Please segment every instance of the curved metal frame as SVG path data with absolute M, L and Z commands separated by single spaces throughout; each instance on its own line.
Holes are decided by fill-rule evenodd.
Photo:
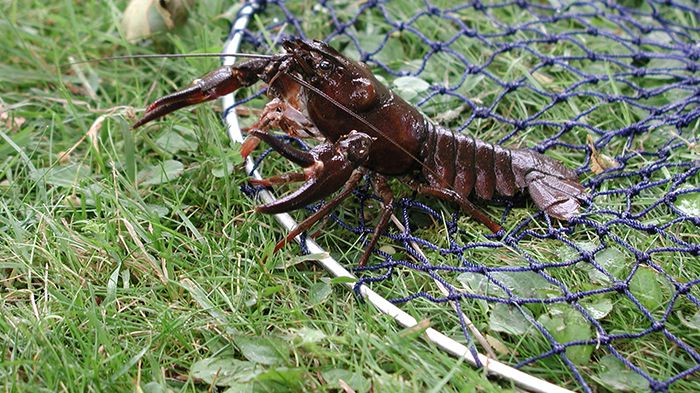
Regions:
M 510 380 L 520 387 L 537 392 L 544 392 L 563 393 L 571 391 L 530 375 L 486 356 L 478 353 L 479 362 L 489 374 Z M 405 312 L 366 286 L 361 286 L 359 292 L 365 299 L 383 313 L 392 317 L 400 324 L 406 327 L 411 327 L 418 324 L 418 320 Z M 221 53 L 237 53 L 242 39 L 242 32 L 247 25 L 251 17 L 260 7 L 256 4 L 246 4 L 238 13 L 232 25 L 231 33 Z M 474 366 L 478 364 L 467 346 L 461 344 L 432 328 L 428 328 L 423 336 L 451 355 L 462 358 Z M 233 142 L 243 142 L 243 137 L 235 110 L 232 110 L 235 102 L 234 94 L 225 96 L 221 99 L 224 110 L 224 119 L 229 137 Z M 333 258 L 328 257 L 318 260 L 321 266 L 335 277 L 341 277 L 356 278 Z M 288 214 L 275 214 L 276 220 L 288 231 L 292 230 L 298 223 Z M 312 240 L 306 238 L 306 245 L 311 253 L 328 253 Z M 249 157 L 246 162 L 246 169 L 254 178 L 261 179 L 260 173 L 253 170 L 253 160 Z M 264 190 L 257 195 L 266 203 L 276 200 L 274 194 Z M 224 64 L 232 64 L 237 60 L 233 57 L 224 57 Z M 345 283 L 347 287 L 352 290 L 353 283 Z

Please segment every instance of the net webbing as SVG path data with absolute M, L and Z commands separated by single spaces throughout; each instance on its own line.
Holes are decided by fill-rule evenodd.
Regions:
M 509 146 L 527 146 L 559 159 L 577 172 L 590 193 L 589 204 L 566 226 L 527 206 L 524 210 L 510 205 L 486 208 L 506 229 L 505 235 L 495 236 L 448 205 L 424 198 L 400 198 L 394 208 L 406 229 L 385 234 L 368 268 L 356 269 L 360 285 L 368 285 L 399 305 L 427 318 L 446 333 L 474 347 L 462 312 L 492 339 L 508 348 L 500 351 L 501 358 L 536 375 L 538 368 L 559 369 L 560 384 L 589 391 L 600 385 L 610 389 L 648 389 L 662 391 L 677 387 L 699 386 L 696 373 L 700 367 L 700 294 L 698 270 L 700 210 L 698 134 L 700 111 L 700 10 L 698 1 L 597 1 L 532 3 L 521 0 L 501 2 L 402 1 L 324 2 L 310 7 L 299 2 L 268 1 L 253 25 L 265 26 L 264 32 L 253 28 L 244 32 L 245 42 L 259 52 L 279 50 L 268 44 L 285 35 L 324 39 L 349 56 L 366 62 L 399 93 L 434 119 L 460 132 Z M 372 233 L 379 200 L 365 184 L 355 191 L 355 200 L 332 215 L 333 225 L 351 243 Z M 260 92 L 241 100 L 239 104 L 255 102 Z M 411 244 L 418 243 L 426 255 L 416 252 Z M 435 288 L 438 281 L 448 294 Z

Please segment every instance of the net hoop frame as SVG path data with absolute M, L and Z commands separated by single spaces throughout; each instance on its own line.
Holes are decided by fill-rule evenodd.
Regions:
M 515 385 L 533 392 L 554 393 L 571 393 L 572 391 L 531 375 L 493 359 L 483 354 L 471 350 L 466 346 L 456 341 L 433 328 L 429 328 L 420 336 L 436 345 L 442 350 L 465 361 L 474 367 L 480 366 L 490 375 L 512 381 Z M 391 317 L 404 327 L 409 328 L 418 325 L 419 321 L 365 285 L 355 288 L 355 284 L 351 282 L 342 283 L 351 291 L 355 291 L 380 312 Z M 247 3 L 238 12 L 232 22 L 230 33 L 223 47 L 222 54 L 237 53 L 243 38 L 243 33 L 253 15 L 261 9 L 258 3 Z M 244 138 L 235 109 L 231 110 L 235 103 L 235 92 L 221 98 L 223 117 L 229 139 L 233 142 L 242 143 Z M 357 278 L 345 268 L 313 240 L 305 238 L 305 245 L 310 253 L 317 254 L 325 253 L 328 257 L 318 259 L 319 264 L 334 277 L 342 277 L 356 280 Z M 298 224 L 288 213 L 273 215 L 282 228 L 290 232 Z M 249 156 L 245 162 L 246 172 L 256 179 L 262 178 L 255 166 L 253 159 Z M 263 203 L 270 203 L 277 198 L 267 190 L 260 190 L 256 195 Z M 223 58 L 223 65 L 235 64 L 236 57 L 227 56 Z M 301 238 L 297 236 L 296 241 L 301 242 Z

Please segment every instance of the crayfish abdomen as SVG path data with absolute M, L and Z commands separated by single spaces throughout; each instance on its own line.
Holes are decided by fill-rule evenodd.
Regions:
M 467 135 L 457 134 L 446 128 L 432 125 L 427 130 L 427 135 L 420 154 L 424 164 L 422 173 L 428 183 L 435 187 L 446 187 L 466 198 L 472 196 L 481 201 L 510 199 L 527 190 L 532 200 L 540 209 L 559 219 L 568 220 L 578 212 L 579 199 L 583 197 L 585 190 L 580 184 L 576 173 L 555 160 L 531 150 L 519 149 L 508 149 L 479 140 Z

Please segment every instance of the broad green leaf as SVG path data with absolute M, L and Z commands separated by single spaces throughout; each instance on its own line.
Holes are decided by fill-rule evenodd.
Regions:
M 286 269 L 290 267 L 294 266 L 298 264 L 310 261 L 318 261 L 318 260 L 327 258 L 330 256 L 326 251 L 321 253 L 314 253 L 303 255 L 296 256 L 288 259 L 285 263 L 278 264 L 274 267 L 277 269 Z
M 540 297 L 548 292 L 556 291 L 558 289 L 537 273 L 530 271 L 525 271 L 523 272 L 496 272 L 492 273 L 492 277 L 496 280 L 499 281 L 509 289 L 517 296 L 529 298 Z
M 616 248 L 609 247 L 595 254 L 595 262 L 600 265 L 603 269 L 609 273 L 614 277 L 618 279 L 622 279 L 627 265 L 627 259 L 624 253 Z M 604 284 L 609 284 L 610 280 L 607 276 L 597 269 L 592 266 L 589 266 L 588 274 L 591 281 L 595 283 Z
M 636 298 L 647 308 L 652 311 L 664 305 L 665 294 L 664 287 L 665 285 L 659 281 L 657 272 L 650 268 L 640 267 L 635 273 L 630 282 L 629 289 Z
M 599 360 L 598 365 L 601 371 L 595 374 L 597 381 L 608 388 L 616 391 L 631 392 L 645 392 L 650 390 L 649 385 L 646 379 L 637 373 L 625 367 L 621 361 L 612 355 L 605 355 Z
M 280 338 L 269 336 L 257 336 L 253 337 L 247 336 L 237 336 L 234 341 L 245 358 L 253 362 L 266 365 L 270 365 L 283 363 L 287 361 L 289 357 L 289 349 L 287 343 Z
M 181 162 L 174 160 L 167 160 L 159 164 L 149 166 L 138 172 L 137 177 L 138 183 L 142 185 L 155 185 L 165 183 L 173 180 L 181 176 L 184 171 L 184 166 Z
M 99 183 L 90 183 L 85 186 L 80 188 L 82 193 L 81 200 L 81 204 L 85 206 L 95 206 L 97 202 L 104 198 L 110 198 L 113 196 L 108 188 Z
M 63 187 L 71 187 L 77 185 L 81 180 L 91 176 L 91 171 L 89 167 L 77 164 L 71 164 L 64 166 L 57 166 L 46 168 L 39 168 L 35 171 L 31 173 L 31 179 L 38 182 L 43 181 L 47 184 Z
M 349 277 L 342 276 L 338 277 L 335 277 L 330 280 L 330 284 L 336 284 L 353 283 L 357 282 L 357 278 L 353 277 Z
M 190 372 L 192 377 L 202 380 L 209 384 L 215 383 L 218 386 L 230 386 L 235 383 L 246 383 L 252 380 L 264 371 L 262 368 L 254 363 L 249 361 L 243 361 L 232 358 L 226 358 L 212 357 L 197 361 L 191 367 Z
M 196 134 L 190 129 L 182 127 L 175 127 L 172 129 L 168 129 L 165 131 L 154 141 L 157 146 L 166 151 L 172 154 L 175 154 L 181 151 L 190 152 L 197 150 L 198 146 L 198 143 L 196 139 Z
M 302 328 L 295 331 L 296 335 L 300 340 L 302 344 L 317 343 L 322 341 L 326 339 L 326 334 L 320 330 L 306 327 L 302 327 Z
M 587 298 L 579 302 L 591 315 L 594 319 L 598 320 L 602 319 L 609 314 L 612 310 L 613 306 L 612 302 L 609 298 L 605 298 L 593 299 Z
M 396 254 L 396 249 L 390 245 L 384 245 L 379 248 L 380 251 L 385 253 L 389 255 L 392 255 Z
M 494 336 L 486 334 L 485 337 L 486 340 L 493 350 L 499 354 L 508 355 L 512 354 L 512 351 L 500 340 Z
M 107 283 L 107 295 L 104 300 L 102 304 L 110 304 L 116 297 L 116 291 L 120 272 L 121 266 L 121 262 L 112 273 L 111 273 Z
M 157 381 L 152 381 L 148 383 L 147 383 L 142 387 L 142 391 L 145 393 L 172 393 L 173 391 L 165 383 L 161 383 Z
M 21 151 L 32 142 L 32 129 L 29 127 L 24 127 L 16 133 L 11 136 L 0 130 L 0 151 L 0 157 L 6 157 L 19 152 L 17 150 Z
M 228 386 L 226 390 L 223 391 L 223 393 L 252 393 L 256 392 L 256 385 L 252 383 L 246 383 L 248 384 L 240 383 L 232 383 L 232 384 Z
M 418 94 L 427 90 L 430 88 L 430 84 L 424 80 L 420 78 L 413 76 L 403 76 L 405 77 L 400 77 L 394 80 L 392 84 L 393 90 L 403 98 L 408 101 L 416 97 Z
M 271 286 L 268 286 L 263 289 L 261 293 L 263 297 L 268 297 L 277 293 L 283 290 L 283 286 L 279 285 L 275 285 Z
M 256 378 L 256 382 L 274 382 L 277 389 L 281 385 L 290 388 L 297 388 L 302 384 L 306 371 L 302 368 L 295 368 L 280 367 L 268 370 L 260 374 Z
M 487 277 L 482 274 L 472 273 L 465 273 L 458 274 L 457 279 L 463 286 L 463 287 L 473 293 L 482 295 L 499 296 L 503 297 L 508 295 L 501 288 L 489 281 Z
M 568 307 L 563 309 L 559 308 L 554 308 L 547 314 L 543 314 L 538 320 L 549 332 L 554 338 L 558 342 L 563 344 L 574 341 L 585 340 L 592 338 L 591 328 L 588 321 L 575 309 Z M 571 346 L 566 348 L 566 355 L 573 363 L 581 365 L 587 363 L 595 346 L 589 345 L 579 345 L 577 346 Z
M 489 326 L 491 330 L 506 333 L 512 335 L 521 335 L 527 333 L 532 326 L 530 322 L 523 314 L 524 311 L 531 319 L 532 315 L 530 311 L 524 308 L 518 308 L 504 304 L 499 303 L 496 304 L 491 312 L 489 320 Z
M 227 162 L 226 164 L 222 163 L 218 165 L 211 170 L 212 175 L 217 178 L 221 178 L 225 177 L 229 175 L 233 172 L 235 168 L 235 164 L 231 162 Z
M 327 387 L 333 389 L 342 389 L 341 380 L 343 381 L 357 392 L 367 392 L 371 387 L 370 382 L 360 373 L 356 372 L 354 373 L 345 369 L 331 369 L 322 372 L 323 379 L 328 383 Z
M 700 193 L 697 192 L 693 193 L 689 193 L 678 195 L 676 200 L 674 204 L 678 209 L 687 214 L 696 217 L 700 217 Z
M 321 303 L 325 301 L 329 297 L 332 292 L 332 289 L 330 284 L 326 282 L 318 282 L 311 285 L 309 289 L 309 300 L 312 304 L 316 305 Z
M 166 206 L 153 204 L 148 204 L 146 205 L 148 210 L 156 215 L 160 218 L 162 218 L 168 215 L 170 211 Z
M 683 316 L 679 311 L 678 315 L 680 320 L 683 324 L 684 325 L 692 329 L 699 330 L 700 330 L 700 311 L 696 311 L 691 317 L 686 319 Z
M 236 167 L 242 164 L 244 160 L 243 159 L 240 150 L 240 145 L 229 150 L 226 155 L 212 170 L 212 174 L 214 177 L 221 178 L 228 176 L 236 169 Z

